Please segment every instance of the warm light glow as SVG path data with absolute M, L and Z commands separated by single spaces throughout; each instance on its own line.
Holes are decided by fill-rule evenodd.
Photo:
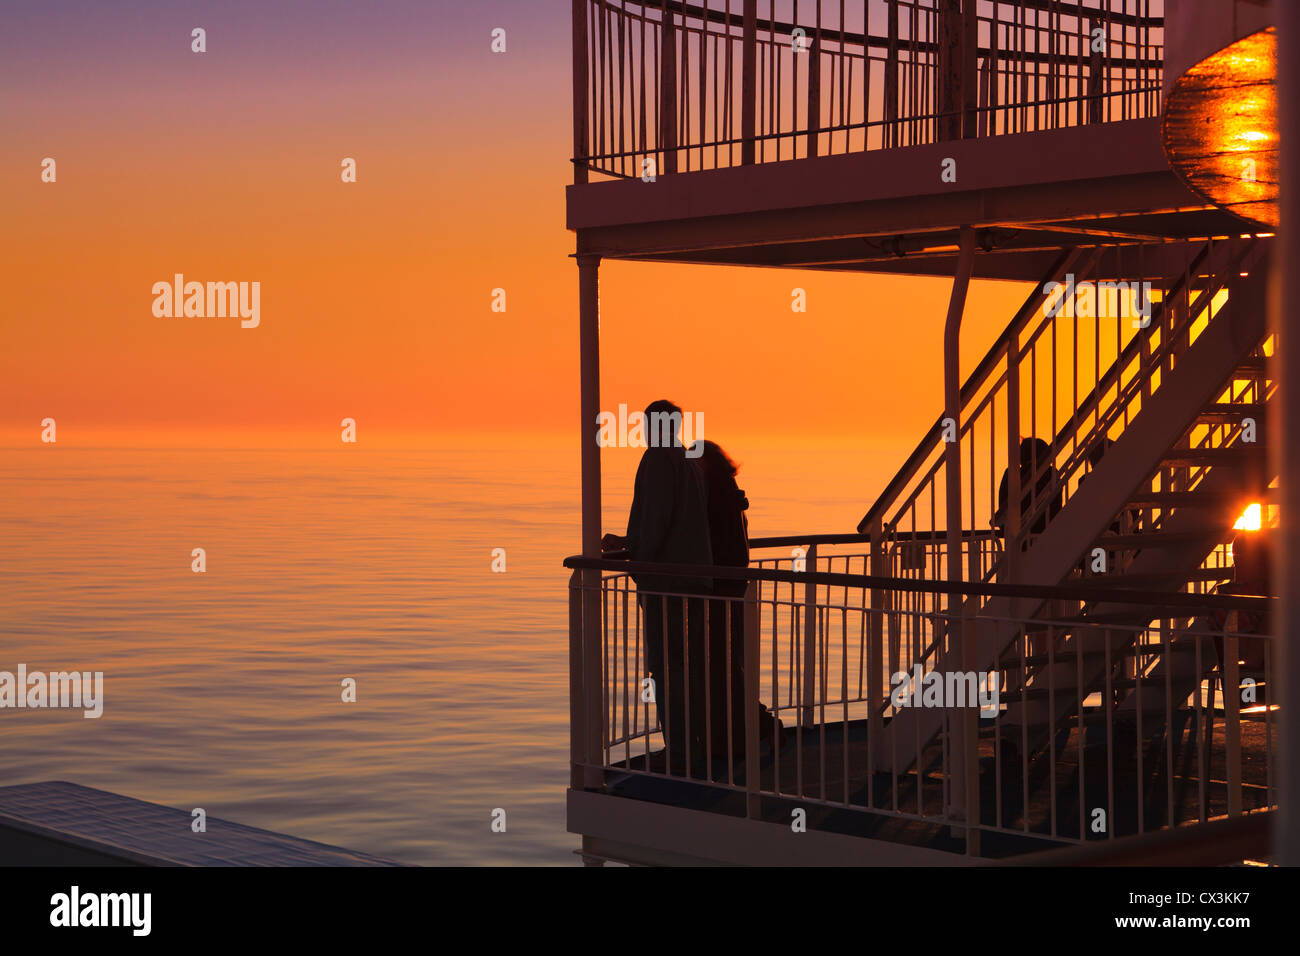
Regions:
M 1272 140 L 1272 136 L 1268 133 L 1256 130 L 1249 130 L 1235 134 L 1231 139 L 1233 144 L 1230 148 L 1236 150 L 1250 150 L 1259 144 Z
M 1217 205 L 1255 223 L 1276 225 L 1278 220 L 1277 199 L 1276 42 L 1273 27 L 1238 40 L 1186 70 L 1169 92 L 1162 118 L 1162 141 L 1171 165 L 1191 188 Z
M 1234 530 L 1259 531 L 1262 527 L 1262 507 L 1260 503 L 1252 503 L 1245 510 L 1234 525 Z

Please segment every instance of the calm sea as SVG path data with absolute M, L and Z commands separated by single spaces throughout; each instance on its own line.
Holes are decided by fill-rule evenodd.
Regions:
M 413 451 L 109 450 L 50 447 L 0 450 L 0 669 L 104 671 L 104 716 L 93 721 L 72 710 L 0 710 L 0 768 L 4 784 L 62 779 L 417 864 L 572 864 L 578 840 L 565 832 L 563 805 L 567 774 L 567 575 L 560 562 L 579 542 L 576 450 L 569 448 Z M 740 452 L 754 535 L 851 530 L 889 470 L 866 453 L 806 448 Z M 623 530 L 637 454 L 633 449 L 606 452 L 606 530 Z M 494 808 L 507 810 L 506 833 L 489 828 Z M 343 679 L 356 680 L 356 703 L 341 701 Z M 206 551 L 206 573 L 191 571 L 195 547 Z M 491 570 L 495 548 L 505 549 L 506 572 Z

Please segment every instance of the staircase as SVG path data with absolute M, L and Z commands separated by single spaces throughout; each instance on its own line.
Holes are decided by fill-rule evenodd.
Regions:
M 1208 241 L 1189 251 L 1181 275 L 1165 276 L 1148 325 L 1115 345 L 1114 357 L 1103 370 L 1098 347 L 1092 387 L 1063 414 L 1057 388 L 1079 396 L 1079 321 L 1029 312 L 1044 298 L 1037 288 L 962 390 L 963 512 L 965 576 L 969 579 L 1032 585 L 1093 584 L 1171 593 L 1215 584 L 1224 572 L 1205 567 L 1207 556 L 1233 537 L 1233 524 L 1248 500 L 1260 501 L 1269 484 L 1264 427 L 1272 392 L 1264 354 L 1268 242 L 1253 239 Z M 1036 752 L 1093 691 L 1118 692 L 1120 711 L 1136 708 L 1132 658 L 1138 649 L 1097 625 L 1145 627 L 1144 612 L 1101 600 L 1067 606 L 991 596 L 932 609 L 948 619 L 975 620 L 974 637 L 963 660 L 953 628 L 940 626 L 928 645 L 889 644 L 889 669 L 1000 671 L 1005 679 L 1000 734 L 1021 748 Z M 918 503 L 943 498 L 942 454 L 933 430 L 858 528 L 880 542 L 872 554 L 891 554 L 890 544 L 926 535 L 943 538 L 934 506 L 928 530 L 917 521 Z M 872 746 L 877 768 L 904 773 L 945 726 L 947 714 L 941 709 L 908 708 L 894 714 Z M 1010 467 L 1023 425 L 1027 383 L 1032 435 L 1039 430 L 1034 402 L 1044 389 L 1039 374 L 1051 379 L 1051 450 L 1028 474 Z M 1006 468 L 1013 500 L 1025 500 L 1022 513 L 1009 519 L 1004 538 L 975 530 L 995 500 L 982 494 L 975 476 Z M 1139 665 L 1145 680 L 1169 681 L 1176 702 L 1190 694 L 1201 677 L 1174 653 L 1189 645 L 1172 640 L 1166 662 L 1148 646 Z M 1054 264 L 1053 273 L 1089 274 L 1100 256 L 1075 250 Z M 1057 362 L 1062 337 L 1074 333 L 1073 363 Z M 938 548 L 920 574 L 947 576 Z M 1051 366 L 1037 362 L 1042 343 L 1050 341 Z

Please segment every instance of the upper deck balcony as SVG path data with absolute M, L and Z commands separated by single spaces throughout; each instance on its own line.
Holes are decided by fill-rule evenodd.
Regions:
M 1052 250 L 1069 245 L 1235 233 L 1241 227 L 1186 189 L 1170 169 L 1160 144 L 1164 49 L 1163 0 L 574 0 L 574 184 L 568 190 L 568 226 L 578 232 L 578 251 L 610 257 L 879 271 L 949 272 L 959 225 L 980 227 L 982 249 L 1014 254 L 977 257 L 976 275 L 1035 278 Z

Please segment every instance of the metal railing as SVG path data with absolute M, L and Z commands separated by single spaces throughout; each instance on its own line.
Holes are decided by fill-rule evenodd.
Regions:
M 635 177 L 854 152 L 1154 116 L 1160 112 L 1163 42 L 1162 0 L 856 0 L 573 0 L 574 146 L 575 182 L 587 182 L 588 173 Z
M 908 579 L 824 570 L 844 563 L 868 566 L 867 555 L 819 555 L 816 548 L 860 543 L 852 535 L 754 541 L 755 548 L 783 548 L 800 539 L 808 555 L 768 559 L 749 569 L 655 565 L 603 558 L 570 558 L 574 786 L 613 787 L 625 795 L 662 801 L 648 781 L 673 781 L 673 801 L 787 823 L 793 807 L 844 831 L 996 857 L 1198 823 L 1275 806 L 1274 648 L 1267 626 L 1271 599 L 1108 589 L 1077 585 L 1050 588 Z M 947 658 L 982 627 L 1015 628 L 1013 650 L 983 675 L 890 672 L 887 649 L 891 642 L 913 649 L 939 641 Z M 916 748 L 911 760 L 878 765 L 868 742 L 889 733 L 891 720 L 906 706 L 937 706 L 944 714 L 944 732 L 933 740 L 888 740 L 894 749 Z M 942 607 L 971 607 L 971 598 L 995 596 L 1050 601 L 1055 614 L 1045 619 L 952 618 Z M 1023 714 L 1031 698 L 1046 696 L 1050 708 L 1068 694 L 1077 716 L 1034 747 Z M 698 589 L 638 591 L 632 578 L 648 572 L 712 582 Z M 583 622 L 583 571 L 598 571 L 599 620 Z M 1071 616 L 1101 598 L 1127 612 L 1094 621 Z M 1072 663 L 1081 679 L 1035 688 L 1027 676 L 1059 672 Z M 1104 661 L 1104 680 L 1087 682 L 1082 674 Z M 934 684 L 970 694 L 928 698 Z M 806 572 L 781 568 L 786 561 L 806 562 Z M 716 794 L 698 805 L 692 793 Z M 662 719 L 679 730 L 665 735 Z
M 858 526 L 869 538 L 877 574 L 1019 583 L 1027 549 L 1083 486 L 1108 449 L 1172 379 L 1179 360 L 1225 309 L 1228 285 L 1261 263 L 1267 244 L 1251 237 L 1188 243 L 1173 260 L 1185 263 L 1175 275 L 1150 278 L 1147 315 L 1116 307 L 1122 296 L 1103 296 L 1097 283 L 1091 315 L 1060 307 L 1060 295 L 1047 293 L 1052 283 L 1085 285 L 1108 251 L 1104 248 L 1066 250 L 1062 253 L 960 390 L 960 414 L 952 420 L 940 417 Z M 1117 588 L 1142 583 L 1123 579 L 1138 549 L 1165 530 L 1172 493 L 1195 492 L 1221 457 L 1249 451 L 1240 445 L 1246 416 L 1272 395 L 1266 378 L 1256 377 L 1245 382 L 1229 381 L 1215 407 L 1241 409 L 1243 414 L 1204 426 L 1193 425 L 1169 453 L 1181 460 L 1159 468 L 1138 494 L 1146 503 L 1107 514 L 1104 580 Z M 890 672 L 941 666 L 945 634 L 941 626 L 928 642 L 886 641 Z M 1230 532 L 1226 523 L 1219 544 L 1198 558 L 1201 568 L 1163 586 L 1194 592 L 1208 590 L 1222 575 Z M 1144 257 L 1179 247 L 1162 244 L 1152 253 L 1141 245 L 1121 250 L 1133 276 L 1169 270 L 1168 257 L 1160 270 L 1146 267 Z M 991 620 L 980 598 L 968 608 L 941 605 L 930 609 L 955 622 L 967 613 Z M 945 540 L 951 500 L 961 507 L 954 520 L 965 529 L 993 528 L 992 533 L 964 531 L 954 547 Z M 981 644 L 985 656 L 1010 647 L 1010 630 Z M 888 610 L 890 593 L 872 594 L 872 606 Z M 1085 576 L 1097 570 L 1085 559 L 1070 576 Z M 1074 711 L 1068 699 L 1055 709 L 1059 720 Z M 939 729 L 935 721 L 926 720 L 925 742 Z M 953 463 L 959 470 L 956 490 L 951 485 Z M 1021 442 L 1026 432 L 1037 440 L 1027 446 Z M 1033 451 L 1028 462 L 1020 461 L 1026 447 Z M 1080 555 L 1095 557 L 1078 541 Z M 1005 605 L 992 618 L 1005 617 Z
M 900 555 L 888 574 L 948 577 L 943 541 L 924 551 L 901 546 L 945 527 L 946 443 L 955 439 L 961 448 L 962 527 L 995 529 L 994 538 L 1008 537 L 1016 547 L 984 546 L 963 548 L 963 575 L 973 580 L 1007 579 L 1001 558 L 1007 550 L 1018 552 L 1071 497 L 1106 450 L 1167 379 L 1179 355 L 1225 305 L 1228 284 L 1259 243 L 1252 238 L 1187 243 L 1186 268 L 1179 276 L 1150 279 L 1150 316 L 1140 317 L 1112 303 L 1086 317 L 1059 307 L 1060 299 L 1043 291 L 1052 282 L 1074 281 L 1079 288 L 1090 282 L 1102 249 L 1066 249 L 1032 292 L 961 389 L 961 413 L 956 423 L 939 417 L 861 521 L 858 532 L 878 537 L 877 556 Z M 1023 437 L 1043 437 L 1045 452 L 1033 456 L 1027 470 L 1020 468 L 1018 446 Z M 1231 442 L 1239 428 L 1226 426 L 1196 437 L 1214 447 Z M 1007 502 L 1020 500 L 1023 507 L 999 515 L 999 474 L 1007 477 Z M 1134 276 L 1145 276 L 1142 246 L 1125 249 Z M 1223 400 L 1246 405 L 1263 397 L 1234 389 Z M 1186 478 L 1194 483 L 1202 470 Z

